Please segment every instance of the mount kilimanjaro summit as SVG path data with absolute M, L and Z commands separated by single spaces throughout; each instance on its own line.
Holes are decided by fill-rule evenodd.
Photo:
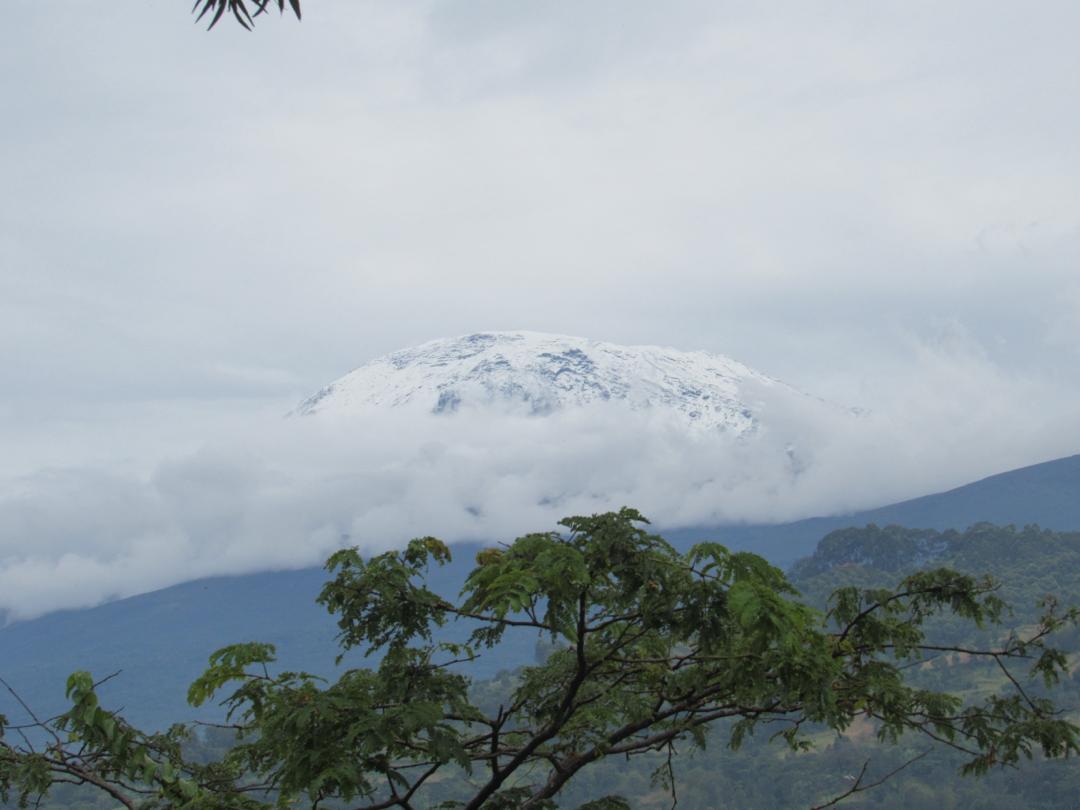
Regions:
M 524 331 L 479 333 L 454 338 L 433 340 L 368 362 L 314 394 L 295 409 L 298 415 L 343 415 L 404 406 L 418 407 L 431 413 L 450 415 L 466 407 L 505 406 L 515 411 L 540 416 L 582 407 L 611 404 L 642 413 L 667 416 L 693 430 L 718 431 L 734 437 L 748 436 L 769 427 L 770 413 L 840 410 L 725 356 L 697 351 L 690 352 L 652 346 L 626 346 L 575 337 Z

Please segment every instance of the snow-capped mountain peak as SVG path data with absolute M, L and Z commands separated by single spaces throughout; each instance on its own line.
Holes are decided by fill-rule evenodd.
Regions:
M 464 406 L 506 403 L 538 415 L 603 402 L 616 402 L 633 409 L 655 409 L 679 415 L 692 424 L 743 434 L 756 428 L 763 389 L 774 389 L 776 394 L 806 396 L 725 356 L 698 351 L 690 352 L 652 346 L 625 346 L 576 337 L 524 331 L 477 333 L 461 337 L 435 340 L 372 360 L 329 385 L 299 405 L 297 414 L 342 414 L 418 403 L 433 413 L 450 414 Z

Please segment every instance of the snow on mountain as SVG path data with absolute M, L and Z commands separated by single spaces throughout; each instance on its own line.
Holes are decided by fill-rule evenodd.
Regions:
M 616 402 L 635 410 L 651 410 L 675 414 L 700 428 L 715 428 L 737 437 L 754 431 L 760 424 L 760 414 L 769 399 L 793 397 L 819 407 L 823 403 L 724 356 L 703 352 L 689 352 L 653 346 L 627 346 L 561 335 L 521 331 L 480 333 L 448 339 L 435 340 L 372 360 L 322 389 L 299 405 L 297 414 L 348 414 L 379 408 L 418 404 L 436 414 L 450 414 L 463 406 L 505 403 L 536 415 L 602 402 Z
M 555 525 L 564 516 L 595 514 L 631 504 L 666 529 L 784 521 L 878 504 L 884 492 L 926 475 L 920 455 L 909 451 L 917 470 L 880 461 L 904 458 L 877 429 L 889 422 L 862 419 L 721 356 L 652 347 L 630 347 L 530 332 L 498 332 L 434 341 L 371 361 L 301 404 L 291 419 L 256 415 L 191 451 L 166 458 L 147 475 L 120 475 L 92 468 L 49 470 L 15 480 L 0 495 L 0 615 L 23 618 L 60 608 L 80 607 L 193 578 L 317 565 L 345 542 L 373 554 L 431 534 L 446 540 L 496 542 Z

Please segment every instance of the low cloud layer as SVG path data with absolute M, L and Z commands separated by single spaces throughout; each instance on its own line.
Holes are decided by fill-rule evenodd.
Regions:
M 551 528 L 560 517 L 634 505 L 661 527 L 780 521 L 857 509 L 942 489 L 1012 467 L 1069 454 L 1080 448 L 1080 422 L 1067 404 L 1075 399 L 1061 384 L 1004 374 L 961 334 L 932 346 L 917 346 L 917 373 L 879 383 L 874 410 L 857 418 L 833 407 L 807 408 L 802 401 L 774 402 L 762 416 L 766 428 L 743 441 L 713 432 L 689 431 L 679 419 L 607 405 L 540 417 L 468 407 L 449 417 L 408 409 L 385 410 L 342 419 L 261 417 L 230 424 L 192 450 L 175 450 L 151 464 L 58 466 L 7 477 L 0 496 L 0 609 L 11 621 L 61 608 L 85 606 L 203 576 L 318 565 L 333 548 L 356 543 L 369 552 L 397 545 L 414 536 L 434 534 L 450 541 L 509 539 L 527 531 Z

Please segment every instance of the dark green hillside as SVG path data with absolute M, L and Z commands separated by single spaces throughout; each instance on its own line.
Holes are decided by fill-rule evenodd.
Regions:
M 790 571 L 791 578 L 807 595 L 821 598 L 840 584 L 875 586 L 917 569 L 932 566 L 947 566 L 965 573 L 979 575 L 988 574 L 1001 582 L 1001 596 L 1014 605 L 1020 616 L 1024 616 L 1038 599 L 1052 593 L 1066 603 L 1080 603 L 1080 532 L 1055 532 L 1032 525 L 1021 528 L 980 523 L 964 531 L 903 528 L 899 526 L 850 528 L 835 531 L 823 538 L 813 555 L 797 563 Z

